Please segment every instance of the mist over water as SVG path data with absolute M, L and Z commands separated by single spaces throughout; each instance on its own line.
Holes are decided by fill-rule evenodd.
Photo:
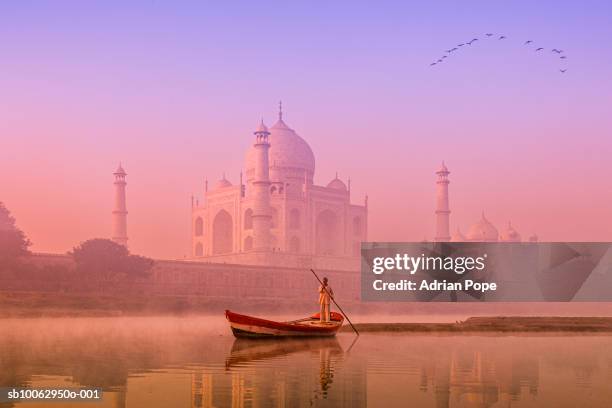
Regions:
M 145 317 L 0 319 L 0 386 L 79 386 L 102 387 L 105 392 L 101 407 L 227 407 L 328 406 L 333 407 L 404 406 L 408 400 L 413 406 L 436 407 L 576 406 L 605 407 L 612 398 L 612 335 L 572 335 L 542 334 L 534 335 L 364 334 L 358 338 L 347 332 L 331 339 L 268 341 L 235 340 L 221 315 L 207 317 Z M 375 316 L 377 321 L 420 321 L 413 315 L 400 319 L 396 316 Z M 51 404 L 20 403 L 13 405 L 26 407 L 59 406 Z M 371 316 L 354 316 L 354 321 L 373 321 Z M 60 406 L 91 406 L 86 403 Z

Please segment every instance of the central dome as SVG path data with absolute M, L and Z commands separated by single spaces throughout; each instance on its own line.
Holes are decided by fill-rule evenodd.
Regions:
M 302 138 L 280 118 L 269 130 L 270 134 L 268 139 L 270 144 L 269 153 L 269 164 L 271 181 L 285 181 L 290 178 L 304 179 L 305 172 L 309 180 L 312 180 L 315 168 L 315 159 L 312 150 L 306 141 Z M 254 146 L 247 151 L 246 164 L 247 179 L 250 180 L 254 175 L 255 160 L 254 153 Z
M 467 240 L 472 241 L 487 242 L 498 241 L 498 231 L 485 217 L 483 212 L 480 220 L 471 226 L 468 232 L 467 236 Z

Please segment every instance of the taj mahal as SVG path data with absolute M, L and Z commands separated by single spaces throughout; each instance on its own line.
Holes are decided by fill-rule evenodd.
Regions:
M 241 171 L 239 184 L 233 184 L 223 176 L 211 188 L 205 183 L 202 202 L 191 198 L 191 238 L 190 259 L 198 262 L 293 268 L 311 268 L 342 271 L 359 270 L 361 242 L 367 241 L 368 223 L 368 198 L 366 194 L 363 205 L 351 203 L 351 179 L 346 183 L 336 176 L 324 186 L 314 185 L 315 156 L 307 142 L 283 120 L 282 104 L 275 124 L 269 128 L 261 121 L 253 133 L 251 147 L 246 151 L 245 180 Z M 484 215 L 468 228 L 466 236 L 457 227 L 454 233 L 450 233 L 449 176 L 450 172 L 444 162 L 436 172 L 435 231 L 433 240 L 439 242 L 522 242 L 522 236 L 510 223 L 500 232 Z M 113 240 L 127 247 L 126 173 L 121 164 L 115 172 L 115 205 L 113 213 Z M 535 235 L 528 238 L 531 243 L 539 239 Z
M 283 120 L 282 104 L 275 124 L 269 128 L 262 121 L 253 133 L 253 143 L 246 153 L 244 181 L 241 173 L 239 184 L 233 184 L 224 177 L 209 188 L 205 182 L 203 203 L 192 201 L 192 245 L 191 252 L 193 259 L 213 262 L 294 267 L 316 267 L 324 269 L 354 270 L 359 264 L 360 243 L 366 240 L 368 220 L 367 196 L 363 205 L 351 204 L 350 180 L 346 183 L 336 177 L 324 186 L 314 185 L 315 157 L 308 143 Z

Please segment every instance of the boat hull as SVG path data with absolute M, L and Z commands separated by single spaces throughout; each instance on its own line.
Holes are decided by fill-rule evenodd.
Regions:
M 234 336 L 238 338 L 268 338 L 291 337 L 326 337 L 335 336 L 342 325 L 344 319 L 339 313 L 332 313 L 332 321 L 328 323 L 320 323 L 318 315 L 292 322 L 278 322 L 236 313 L 226 310 L 226 317 L 229 322 Z

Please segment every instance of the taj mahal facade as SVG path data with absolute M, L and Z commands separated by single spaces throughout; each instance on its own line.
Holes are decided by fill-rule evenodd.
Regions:
M 307 142 L 283 120 L 283 111 L 279 108 L 278 119 L 269 129 L 262 121 L 251 136 L 252 144 L 246 153 L 244 178 L 241 171 L 239 184 L 233 184 L 223 176 L 210 188 L 206 180 L 202 201 L 191 199 L 191 243 L 188 260 L 203 263 L 304 269 L 309 268 L 331 271 L 359 271 L 361 243 L 368 240 L 368 198 L 366 194 L 363 205 L 351 203 L 351 181 L 344 182 L 336 176 L 324 186 L 314 184 L 315 156 Z M 509 223 L 501 232 L 482 214 L 481 218 L 469 227 L 465 236 L 457 226 L 453 234 L 450 227 L 449 171 L 444 162 L 436 172 L 435 229 L 434 242 L 522 242 L 521 234 Z M 113 213 L 113 241 L 127 246 L 126 172 L 120 164 L 115 173 L 115 205 Z M 528 238 L 529 243 L 538 241 L 538 237 L 534 234 Z
M 363 205 L 351 204 L 350 180 L 346 183 L 336 177 L 324 186 L 314 185 L 315 157 L 308 143 L 284 122 L 282 110 L 279 110 L 278 119 L 269 129 L 262 121 L 254 132 L 253 143 L 246 153 L 244 180 L 241 172 L 240 181 L 236 186 L 224 177 L 209 188 L 206 181 L 202 203 L 192 200 L 192 228 L 191 259 L 200 261 L 221 263 L 343 270 L 358 270 L 359 264 L 360 244 L 367 239 L 368 216 L 367 195 Z

